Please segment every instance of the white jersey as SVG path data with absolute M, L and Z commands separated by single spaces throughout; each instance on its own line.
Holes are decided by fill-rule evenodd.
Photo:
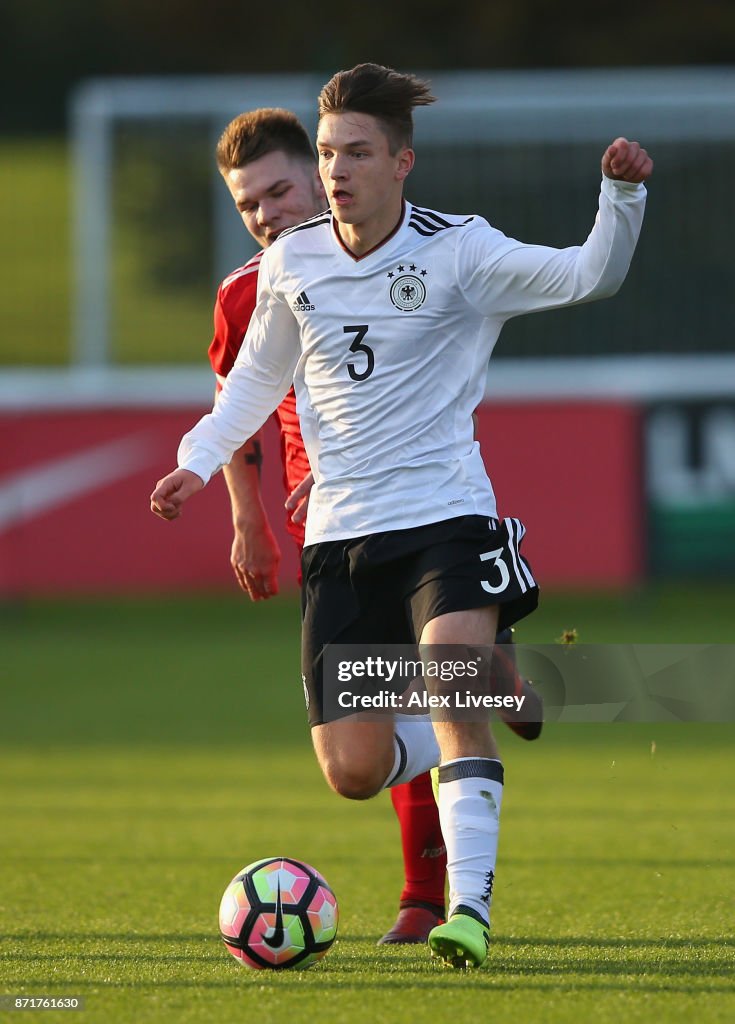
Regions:
M 303 436 L 315 480 L 307 516 L 306 544 L 422 525 L 468 514 L 496 515 L 495 497 L 473 434 L 472 414 L 483 397 L 488 361 L 505 320 L 520 314 L 565 306 L 614 294 L 625 277 L 641 227 L 646 188 L 603 178 L 598 217 L 585 245 L 560 249 L 520 243 L 503 235 L 481 218 L 445 215 L 406 204 L 396 232 L 372 251 L 357 259 L 343 247 L 329 212 L 284 233 L 261 259 L 257 307 L 242 348 L 214 410 L 182 439 L 178 464 L 207 480 L 275 409 L 294 381 Z

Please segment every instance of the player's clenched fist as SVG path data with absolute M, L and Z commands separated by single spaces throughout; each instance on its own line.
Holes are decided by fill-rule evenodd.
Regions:
M 602 171 L 605 176 L 612 179 L 635 183 L 643 182 L 651 175 L 653 168 L 653 161 L 648 155 L 646 150 L 641 147 L 638 142 L 628 140 L 623 137 L 619 137 L 612 142 L 603 155 L 602 162 Z
M 151 509 L 153 513 L 166 520 L 173 520 L 180 516 L 182 507 L 185 501 L 204 486 L 202 479 L 196 474 L 184 469 L 177 469 L 159 481 L 150 497 Z

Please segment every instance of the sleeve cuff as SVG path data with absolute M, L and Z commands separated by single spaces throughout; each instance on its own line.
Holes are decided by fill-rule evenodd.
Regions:
M 609 178 L 603 174 L 602 179 L 602 191 L 612 199 L 621 198 L 621 194 L 633 197 L 642 196 L 646 194 L 646 189 L 644 183 L 632 183 Z
M 211 459 L 201 455 L 198 456 L 191 456 L 183 458 L 179 457 L 178 468 L 192 472 L 201 478 L 205 487 L 211 478 L 221 467 L 219 464 L 212 469 Z

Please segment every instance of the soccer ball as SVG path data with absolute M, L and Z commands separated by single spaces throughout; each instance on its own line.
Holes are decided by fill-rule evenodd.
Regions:
M 338 906 L 333 892 L 323 877 L 312 867 L 295 859 L 280 857 L 260 860 L 243 868 L 228 885 L 221 900 L 219 912 L 220 933 L 228 950 L 240 963 L 255 969 L 303 969 L 311 966 L 325 955 L 336 937 L 338 921 Z

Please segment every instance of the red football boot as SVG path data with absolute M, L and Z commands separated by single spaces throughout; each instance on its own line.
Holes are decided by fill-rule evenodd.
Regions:
M 401 906 L 395 923 L 391 929 L 379 939 L 377 944 L 418 944 L 425 943 L 431 930 L 444 921 L 444 909 L 427 905 L 417 906 Z

